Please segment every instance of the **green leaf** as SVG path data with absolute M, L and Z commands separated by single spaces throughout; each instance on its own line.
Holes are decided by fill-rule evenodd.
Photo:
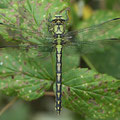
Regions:
M 105 74 L 100 74 L 91 70 L 85 69 L 81 69 L 77 68 L 79 69 L 74 69 L 64 73 L 63 76 L 63 81 L 62 85 L 63 89 L 62 88 L 63 94 L 63 100 L 62 98 L 63 106 L 64 106 L 72 110 L 73 111 L 78 113 L 86 117 L 86 118 L 105 119 L 109 117 L 117 117 L 118 114 L 119 116 L 120 108 L 118 107 L 120 104 L 120 89 L 119 84 L 120 86 L 120 80 L 118 80 L 112 77 Z
M 64 11 L 68 6 L 67 2 L 65 1 L 57 0 L 59 1 L 47 0 L 34 0 L 36 1 L 30 0 L 24 0 L 18 1 L 14 0 L 10 0 L 5 2 L 8 7 L 5 9 L 0 9 L 0 18 L 1 16 L 0 22 L 5 23 L 11 25 L 6 27 L 8 28 L 2 28 L 0 29 L 0 33 L 3 37 L 5 39 L 9 38 L 9 40 L 18 40 L 20 41 L 19 37 L 20 37 L 31 42 L 38 43 L 43 35 L 43 34 L 48 35 L 48 25 L 47 27 L 48 22 L 47 19 L 49 18 L 49 14 L 51 14 L 53 16 L 61 11 L 63 11 L 63 13 L 65 13 Z M 15 28 L 11 28 L 12 25 Z M 4 1 L 6 0 L 1 0 Z
M 51 65 L 47 58 L 45 60 L 44 56 L 43 59 L 41 54 L 41 56 L 39 55 L 38 57 L 37 53 L 32 53 L 32 51 L 28 52 L 20 50 L 14 49 L 10 49 L 10 48 L 8 49 L 3 49 L 1 54 L 0 55 L 0 90 L 6 94 L 12 96 L 17 96 L 23 99 L 28 100 L 33 100 L 38 98 L 44 95 L 45 91 L 47 91 L 51 86 L 53 82 L 53 77 L 50 72 L 48 74 L 46 65 Z M 52 66 L 51 67 L 52 69 Z
M 44 58 L 45 52 L 42 57 L 41 54 L 38 49 L 34 50 L 25 51 L 21 49 L 14 49 L 6 48 L 1 51 L 0 56 L 0 90 L 6 94 L 9 95 L 13 96 L 17 96 L 20 98 L 27 100 L 33 100 L 38 98 L 44 95 L 45 91 L 47 91 L 51 86 L 53 82 L 55 77 L 52 70 L 52 63 L 50 59 L 48 58 Z M 13 43 L 16 45 L 18 41 L 19 42 L 18 44 L 23 43 L 21 42 L 28 43 L 35 43 L 41 45 L 41 43 L 46 42 L 42 37 L 43 33 L 45 33 L 45 35 L 48 35 L 47 32 L 48 31 L 46 18 L 47 20 L 49 12 L 53 15 L 63 10 L 67 7 L 67 2 L 59 0 L 60 1 L 46 0 L 34 0 L 36 1 L 30 0 L 1 0 L 1 4 L 5 4 L 6 8 L 2 9 L 1 7 L 0 10 L 0 18 L 1 16 L 0 22 L 6 23 L 8 25 L 4 26 L 0 25 L 0 35 L 2 35 L 2 37 L 3 41 L 0 41 L 0 43 L 6 44 L 6 42 L 11 41 L 12 43 L 8 43 L 13 45 Z
M 53 54 L 54 56 L 52 62 L 51 59 L 48 53 L 40 53 L 38 49 L 32 49 L 32 48 L 28 51 L 24 49 L 8 48 L 3 48 L 5 49 L 1 49 L 0 58 L 0 90 L 6 94 L 12 96 L 16 96 L 23 99 L 28 100 L 33 100 L 38 98 L 44 95 L 45 91 L 49 90 L 55 80 L 56 73 L 55 72 L 55 53 Z M 75 68 L 78 66 L 79 60 L 79 56 L 71 56 L 63 54 L 63 72 L 65 72 L 73 68 Z M 75 61 L 76 59 L 76 63 Z M 69 64 L 68 62 L 69 60 Z

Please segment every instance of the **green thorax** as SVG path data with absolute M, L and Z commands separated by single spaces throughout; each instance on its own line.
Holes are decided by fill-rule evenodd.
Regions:
M 64 25 L 66 20 L 60 15 L 57 15 L 52 19 L 51 24 L 51 29 L 52 27 L 51 31 L 54 37 L 55 38 L 59 40 L 60 39 L 61 39 L 64 34 L 65 30 L 65 26 Z

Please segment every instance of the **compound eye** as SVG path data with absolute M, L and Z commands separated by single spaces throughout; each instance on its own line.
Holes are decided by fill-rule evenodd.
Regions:
M 53 20 L 52 23 L 55 23 L 55 20 Z

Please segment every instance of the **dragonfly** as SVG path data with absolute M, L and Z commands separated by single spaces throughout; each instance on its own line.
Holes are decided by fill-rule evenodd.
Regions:
M 55 103 L 56 103 L 55 107 L 58 114 L 60 114 L 62 106 L 61 103 L 62 105 L 62 51 L 66 48 L 70 47 L 72 48 L 76 48 L 76 50 L 82 54 L 89 53 L 87 52 L 94 51 L 94 47 L 97 45 L 103 44 L 108 44 L 112 42 L 120 42 L 120 39 L 115 37 L 115 35 L 104 37 L 103 36 L 110 30 L 116 27 L 120 24 L 120 18 L 117 18 L 109 20 L 100 24 L 99 24 L 82 29 L 73 31 L 66 31 L 66 24 L 67 24 L 69 20 L 68 15 L 65 19 L 62 15 L 58 14 L 60 15 L 55 15 L 51 20 L 49 17 L 48 21 L 49 25 L 48 28 L 48 32 L 50 33 L 48 36 L 40 33 L 40 32 L 33 30 L 35 31 L 31 31 L 27 29 L 23 28 L 24 29 L 19 29 L 19 28 L 11 24 L 0 23 L 0 29 L 4 29 L 10 35 L 8 36 L 12 36 L 12 39 L 17 41 L 18 45 L 14 44 L 10 45 L 4 45 L 0 44 L 0 49 L 16 48 L 28 50 L 34 48 L 39 50 L 39 52 L 46 52 L 50 53 L 52 52 L 56 52 L 56 97 Z M 33 34 L 39 35 L 37 36 L 41 35 L 41 37 L 37 37 L 35 38 L 40 40 L 39 41 L 38 43 L 33 43 L 35 42 L 28 40 L 30 39 L 31 35 L 35 35 Z M 27 33 L 30 37 L 25 37 L 21 34 L 23 33 Z M 30 44 L 26 44 L 26 42 L 28 43 Z

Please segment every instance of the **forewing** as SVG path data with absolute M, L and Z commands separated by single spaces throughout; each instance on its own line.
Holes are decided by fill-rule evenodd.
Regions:
M 41 33 L 36 31 L 36 32 L 23 28 L 21 28 L 17 26 L 17 27 L 12 25 L 6 24 L 1 23 L 0 26 L 0 33 L 1 37 L 0 44 L 0 48 L 11 48 L 9 47 L 13 48 L 17 48 L 19 47 L 20 49 L 33 48 L 31 47 L 36 48 L 38 48 L 36 49 L 40 52 L 52 52 L 53 48 L 54 48 L 53 44 L 53 40 L 52 38 L 43 36 Z
M 67 49 L 72 47 L 73 50 L 75 48 L 78 52 L 82 54 L 87 53 L 94 52 L 92 51 L 98 50 L 102 50 L 102 51 L 109 47 L 113 44 L 120 43 L 120 39 L 119 39 L 120 37 L 118 35 L 120 34 L 118 34 L 120 30 L 119 28 L 120 22 L 120 18 L 115 18 L 117 19 L 113 19 L 98 25 L 94 25 L 94 26 L 79 30 L 66 33 L 64 38 L 65 40 L 66 48 L 68 45 L 68 48 Z M 114 33 L 116 32 L 117 34 Z
M 65 39 L 67 39 L 66 43 L 67 42 L 71 42 L 75 43 L 73 42 L 86 41 L 94 41 L 107 39 L 112 38 L 116 38 L 116 34 L 112 32 L 114 31 L 111 30 L 115 29 L 113 30 L 118 33 L 119 32 L 120 32 L 119 26 L 120 24 L 120 18 L 117 18 L 110 20 L 100 24 L 96 25 L 83 29 L 75 31 L 69 32 L 65 34 Z M 77 39 L 73 39 L 75 38 L 77 37 Z
M 13 41 L 13 39 L 16 43 L 16 41 L 27 43 L 25 42 L 40 44 L 44 44 L 48 42 L 52 42 L 53 40 L 51 35 L 46 36 L 42 33 L 37 30 L 35 31 L 36 30 L 25 29 L 24 27 L 12 25 L 13 24 L 8 24 L 0 23 L 0 34 L 2 37 L 4 39 L 8 41 Z

